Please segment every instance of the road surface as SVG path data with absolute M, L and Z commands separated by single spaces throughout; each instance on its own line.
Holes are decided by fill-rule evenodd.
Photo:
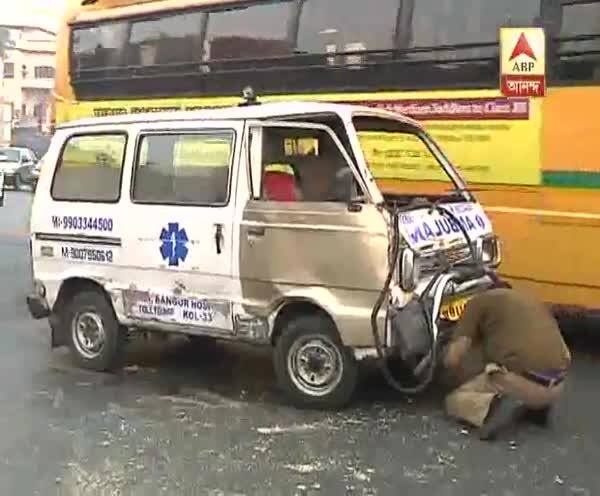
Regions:
M 128 355 L 128 368 L 118 375 L 88 373 L 75 368 L 64 350 L 50 351 L 47 323 L 30 319 L 23 299 L 30 284 L 27 239 L 31 193 L 8 191 L 5 205 L 0 211 L 0 278 L 4 287 L 0 295 L 2 330 L 0 337 L 0 489 L 1 495 L 82 495 L 86 494 L 161 495 L 165 494 L 198 495 L 489 495 L 567 495 L 588 496 L 600 494 L 600 428 L 597 424 L 600 372 L 596 357 L 577 352 L 566 396 L 556 411 L 550 430 L 528 425 L 493 444 L 484 444 L 444 417 L 440 409 L 440 392 L 435 390 L 422 397 L 410 399 L 397 395 L 385 386 L 377 373 L 366 373 L 354 407 L 336 414 L 299 411 L 285 405 L 277 392 L 268 355 L 261 351 L 226 344 L 206 351 L 179 339 L 166 344 L 154 341 L 136 342 Z

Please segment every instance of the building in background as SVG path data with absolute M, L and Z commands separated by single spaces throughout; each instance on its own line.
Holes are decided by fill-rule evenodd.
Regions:
M 29 147 L 42 155 L 48 147 L 55 72 L 56 40 L 56 29 L 45 16 L 37 19 L 31 15 L 23 18 L 4 16 L 0 19 L 0 111 L 0 141 L 4 144 L 10 144 Z
M 51 104 L 55 72 L 56 38 L 56 31 L 42 21 L 34 23 L 34 18 L 30 17 L 21 21 L 15 19 L 10 21 L 5 18 L 0 19 L 0 39 L 2 43 L 0 50 L 0 99 L 12 106 L 13 127 L 40 127 L 45 131 L 49 129 Z

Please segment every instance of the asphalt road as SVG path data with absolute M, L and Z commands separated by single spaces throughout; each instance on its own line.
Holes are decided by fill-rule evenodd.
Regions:
M 0 495 L 152 495 L 156 494 L 225 495 L 458 495 L 571 495 L 584 496 L 600 494 L 600 429 L 598 419 L 600 364 L 594 356 L 577 352 L 565 399 L 556 410 L 551 429 L 526 426 L 492 445 L 480 442 L 459 426 L 443 417 L 438 389 L 418 398 L 404 398 L 389 390 L 377 374 L 367 373 L 353 408 L 338 414 L 299 411 L 285 405 L 277 392 L 268 354 L 227 344 L 205 351 L 178 339 L 168 344 L 150 341 L 136 343 L 127 357 L 130 366 L 119 375 L 97 374 L 77 370 L 64 350 L 50 351 L 47 323 L 30 319 L 24 301 L 30 274 L 27 245 L 28 219 L 31 193 L 8 192 L 5 205 L 0 211 L 0 279 L 5 288 L 0 294 L 0 313 L 3 322 L 0 343 Z

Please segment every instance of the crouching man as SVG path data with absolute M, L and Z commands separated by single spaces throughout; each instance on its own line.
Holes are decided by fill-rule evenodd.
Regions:
M 468 302 L 464 313 L 453 332 L 443 355 L 444 378 L 459 386 L 445 398 L 446 414 L 479 428 L 479 438 L 492 440 L 498 432 L 512 423 L 526 417 L 545 425 L 550 408 L 562 394 L 564 387 L 564 380 L 571 361 L 570 353 L 562 337 L 556 321 L 544 305 L 527 295 L 505 287 L 496 287 L 474 297 Z

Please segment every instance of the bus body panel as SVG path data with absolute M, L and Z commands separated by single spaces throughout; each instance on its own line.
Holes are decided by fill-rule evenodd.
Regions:
M 549 76 L 549 88 L 544 99 L 528 99 L 529 113 L 527 118 L 503 119 L 454 118 L 451 114 L 435 120 L 422 113 L 411 114 L 409 106 L 405 113 L 424 122 L 425 126 L 441 143 L 463 172 L 487 210 L 503 243 L 503 261 L 501 272 L 518 287 L 531 290 L 550 303 L 594 309 L 600 308 L 600 256 L 595 248 L 600 240 L 600 163 L 595 142 L 600 133 L 600 81 L 597 74 L 586 81 Z M 101 0 L 88 7 L 80 7 L 80 0 L 74 0 L 66 15 L 58 40 L 56 93 L 57 97 L 56 120 L 60 122 L 86 116 L 136 112 L 145 109 L 209 107 L 229 105 L 238 101 L 237 96 L 181 96 L 169 98 L 107 99 L 76 102 L 69 74 L 70 29 L 67 24 L 79 10 L 100 10 L 140 3 L 129 0 Z M 303 98 L 339 102 L 359 102 L 369 105 L 379 105 L 387 101 L 405 103 L 434 100 L 449 102 L 479 101 L 502 97 L 496 87 L 484 82 L 485 90 L 454 89 L 440 81 L 437 89 L 425 91 L 334 91 L 322 89 L 299 94 L 292 91 L 260 96 L 262 101 Z M 412 180 L 379 176 L 377 181 L 385 190 L 406 192 L 429 189 L 433 192 L 444 187 L 423 177 Z M 165 1 L 160 5 L 183 7 L 203 2 Z M 490 173 L 477 172 L 477 164 L 489 165 Z M 549 36 L 561 35 L 547 26 Z M 556 15 L 548 11 L 541 14 L 549 17 Z M 468 126 L 480 126 L 469 131 Z M 244 81 L 239 79 L 240 89 Z

